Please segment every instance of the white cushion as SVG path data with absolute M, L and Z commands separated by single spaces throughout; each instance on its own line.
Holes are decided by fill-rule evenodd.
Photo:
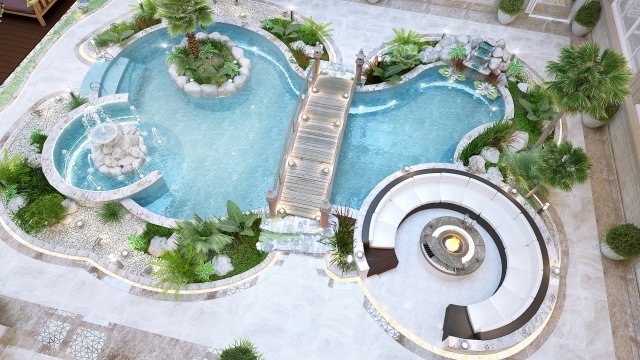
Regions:
M 467 306 L 467 310 L 471 324 L 475 332 L 481 331 L 486 327 L 490 327 L 494 323 L 502 320 L 502 316 L 500 314 L 498 310 L 492 302 L 488 299 L 487 299 L 479 303 L 473 304 Z
M 503 211 L 507 217 L 511 219 L 515 219 L 520 213 L 520 211 L 517 206 L 512 203 L 510 199 L 507 199 L 504 195 L 500 194 L 493 197 L 492 203 Z
M 481 213 L 484 208 L 488 205 L 496 194 L 497 190 L 474 179 L 470 179 L 469 183 L 467 184 L 465 192 L 462 198 L 461 204 L 479 214 Z
M 529 246 L 512 246 L 505 249 L 507 259 L 507 263 L 509 267 L 517 268 L 526 271 L 534 271 L 535 267 L 533 266 Z
M 536 242 L 537 243 L 532 243 L 528 246 L 527 247 L 531 263 L 532 269 L 543 271 L 543 260 L 540 248 L 538 243 Z
M 529 271 L 519 268 L 508 266 L 506 272 L 505 278 L 501 286 L 509 288 L 513 292 L 524 298 L 533 296 L 536 294 L 532 290 L 537 275 L 537 271 Z
M 524 311 L 524 305 L 528 302 L 529 298 L 525 298 L 505 287 L 501 287 L 490 299 L 501 315 L 502 321 L 496 321 L 489 327 L 483 327 L 481 331 L 486 331 L 496 329 L 506 325 L 511 322 L 515 315 Z
M 443 173 L 440 180 L 439 189 L 440 197 L 442 202 L 446 202 L 460 205 L 462 200 L 466 186 L 469 180 L 469 177 L 459 175 L 455 174 L 451 174 Z
M 421 184 L 417 184 L 414 186 L 414 190 L 417 194 L 422 204 L 436 203 L 440 203 L 439 183 L 423 183 Z
M 385 206 L 377 209 L 377 221 L 383 222 L 396 227 L 397 228 L 402 220 L 408 214 L 394 202 L 390 201 L 385 204 Z
M 502 241 L 505 248 L 513 246 L 519 247 L 528 245 L 532 240 L 524 237 L 520 229 L 514 220 L 507 218 L 497 225 L 496 231 L 500 237 Z
M 399 207 L 407 213 L 408 213 L 423 204 L 422 203 L 418 195 L 412 187 L 408 187 L 401 190 L 395 193 L 391 198 L 391 202 L 395 203 Z
M 415 176 L 411 179 L 413 179 L 415 185 L 426 184 L 431 184 L 440 182 L 441 177 L 441 173 L 430 173 L 428 174 L 423 174 Z
M 378 221 L 373 224 L 372 234 L 369 240 L 369 246 L 373 248 L 377 248 L 392 249 L 395 247 L 395 240 L 396 232 L 397 228 L 393 226 L 383 222 Z
M 470 177 L 461 175 L 448 173 L 442 173 L 441 177 L 440 178 L 440 183 L 455 184 L 465 186 L 469 183 L 469 178 Z
M 531 226 L 522 213 L 515 218 L 515 222 L 519 228 L 522 238 L 523 242 L 524 242 L 528 245 L 533 242 L 536 241 L 536 237 Z

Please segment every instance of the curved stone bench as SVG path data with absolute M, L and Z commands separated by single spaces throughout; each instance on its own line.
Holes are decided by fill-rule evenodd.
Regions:
M 364 217 L 361 237 L 366 249 L 380 249 L 394 251 L 396 230 L 406 218 L 419 211 L 434 208 L 444 208 L 467 214 L 486 230 L 496 243 L 502 262 L 502 275 L 497 289 L 492 296 L 478 303 L 465 306 L 452 304 L 447 307 L 443 329 L 443 340 L 449 336 L 481 340 L 492 339 L 506 335 L 518 329 L 533 317 L 544 299 L 549 281 L 549 260 L 543 238 L 533 219 L 526 209 L 502 189 L 483 178 L 458 170 L 436 168 L 414 171 L 392 181 L 378 193 L 369 206 Z

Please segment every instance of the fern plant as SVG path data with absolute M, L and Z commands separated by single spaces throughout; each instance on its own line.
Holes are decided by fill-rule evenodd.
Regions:
M 298 31 L 301 26 L 299 23 L 291 23 L 286 26 L 280 25 L 276 25 L 271 28 L 270 32 L 284 42 L 287 43 L 294 41 L 298 36 Z
M 398 28 L 393 28 L 394 37 L 391 41 L 387 42 L 387 45 L 394 46 L 415 45 L 419 47 L 423 47 L 425 43 L 422 35 L 412 30 L 408 30 L 403 28 L 397 29 Z
M 184 247 L 193 246 L 194 251 L 203 254 L 207 254 L 211 252 L 218 254 L 224 251 L 227 246 L 234 241 L 232 237 L 223 233 L 218 229 L 218 225 L 215 221 L 203 219 L 196 214 L 193 221 L 184 221 L 179 223 L 176 231 L 179 247 Z
M 33 131 L 32 131 L 29 137 L 30 144 L 35 148 L 38 153 L 41 153 L 43 149 L 44 144 L 47 138 L 47 135 L 45 135 L 42 129 L 37 129 Z
M 309 17 L 304 20 L 300 26 L 299 30 L 300 34 L 300 39 L 307 44 L 311 45 L 315 44 L 316 41 L 330 37 L 333 31 L 330 23 L 319 23 L 314 21 L 313 17 Z
M 150 243 L 149 239 L 147 239 L 141 235 L 134 234 L 130 234 L 127 239 L 130 247 L 130 248 L 137 251 L 146 252 L 148 248 Z

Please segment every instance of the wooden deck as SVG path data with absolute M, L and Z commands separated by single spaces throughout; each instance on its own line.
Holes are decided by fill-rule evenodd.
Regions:
M 352 95 L 353 81 L 342 78 L 320 75 L 313 85 L 318 91 L 310 91 L 301 111 L 293 147 L 289 156 L 282 191 L 278 205 L 279 209 L 284 208 L 288 214 L 310 218 L 314 218 L 319 215 L 319 209 L 324 200 L 328 200 L 330 195 L 335 166 L 338 159 L 338 155 Z M 342 97 L 345 93 L 350 95 L 346 98 Z
M 38 20 L 34 18 L 25 17 L 4 13 L 0 23 L 0 83 L 1 85 L 23 60 L 51 29 L 75 2 L 75 0 L 58 0 L 48 12 L 44 16 L 47 26 L 43 27 L 39 24 Z

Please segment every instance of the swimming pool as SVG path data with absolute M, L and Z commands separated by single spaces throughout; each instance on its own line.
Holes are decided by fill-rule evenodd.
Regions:
M 105 108 L 116 121 L 133 122 L 145 133 L 150 156 L 140 173 L 118 179 L 95 179 L 84 153 L 70 151 L 69 157 L 77 159 L 63 177 L 74 185 L 93 190 L 104 180 L 107 187 L 136 180 L 138 176 L 159 169 L 169 190 L 155 197 L 133 198 L 141 205 L 153 212 L 173 218 L 190 218 L 195 213 L 205 216 L 225 214 L 226 200 L 235 200 L 243 210 L 266 206 L 265 192 L 271 186 L 288 124 L 302 79 L 292 71 L 285 57 L 276 46 L 258 34 L 237 26 L 217 23 L 209 28 L 209 32 L 216 31 L 228 36 L 242 48 L 253 66 L 246 88 L 230 97 L 203 99 L 190 97 L 177 88 L 167 71 L 166 54 L 182 37 L 170 38 L 164 29 L 149 34 L 130 45 L 117 58 L 129 59 L 116 92 L 129 94 L 129 101 L 140 116 L 140 121 L 121 107 Z M 475 94 L 470 83 L 449 84 L 433 68 L 404 84 L 382 91 L 356 94 L 347 123 L 332 194 L 332 203 L 358 208 L 370 190 L 383 178 L 407 164 L 452 160 L 455 145 L 464 134 L 478 125 L 502 118 L 504 112 L 502 100 L 489 101 Z M 88 172 L 96 183 L 87 180 Z

